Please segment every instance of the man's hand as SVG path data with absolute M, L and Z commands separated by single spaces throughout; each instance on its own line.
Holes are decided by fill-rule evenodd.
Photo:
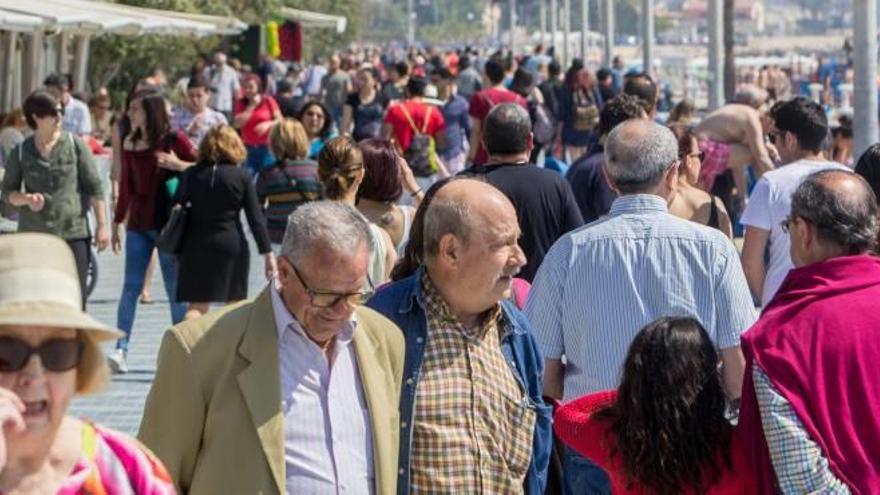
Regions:
M 271 252 L 265 254 L 265 273 L 267 280 L 271 282 L 275 282 L 277 277 L 277 263 L 276 258 L 274 252 L 270 251 Z
M 114 223 L 112 228 L 111 235 L 111 244 L 112 252 L 116 255 L 120 255 L 122 251 L 122 242 L 120 232 L 120 223 Z
M 27 205 L 29 209 L 33 212 L 38 212 L 42 211 L 45 206 L 45 196 L 41 193 L 29 193 L 25 195 L 27 201 Z
M 6 438 L 8 433 L 21 433 L 27 428 L 23 416 L 25 410 L 25 406 L 22 400 L 13 392 L 7 389 L 0 387 L 0 428 L 0 460 L 0 471 L 4 470 L 7 460 L 7 455 L 8 451 Z
M 106 224 L 99 224 L 96 229 L 94 244 L 99 252 L 102 252 L 107 249 L 110 243 L 110 236 Z

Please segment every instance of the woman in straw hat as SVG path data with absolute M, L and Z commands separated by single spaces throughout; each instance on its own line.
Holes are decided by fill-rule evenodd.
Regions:
M 74 395 L 95 392 L 107 381 L 108 371 L 99 342 L 118 338 L 120 334 L 81 311 L 80 286 L 72 252 L 60 238 L 43 234 L 16 234 L 0 237 L 0 426 L 0 493 L 50 494 L 101 493 L 174 494 L 171 478 L 159 461 L 139 443 L 120 433 L 68 416 L 67 409 Z

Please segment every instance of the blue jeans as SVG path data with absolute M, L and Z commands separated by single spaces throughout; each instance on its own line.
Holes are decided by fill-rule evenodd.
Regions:
M 125 241 L 125 270 L 123 287 L 117 313 L 117 327 L 125 333 L 124 337 L 118 340 L 116 347 L 127 351 L 135 317 L 138 301 L 144 282 L 146 272 L 156 241 L 158 233 L 154 231 L 143 232 L 127 230 Z M 186 305 L 177 301 L 176 296 L 178 275 L 176 258 L 172 255 L 159 251 L 159 262 L 167 295 L 170 305 L 172 323 L 176 324 L 183 320 L 186 312 Z
M 566 447 L 563 462 L 564 481 L 563 494 L 568 495 L 611 495 L 610 481 L 604 470 L 570 448 Z
M 250 172 L 252 177 L 256 177 L 260 171 L 272 165 L 276 161 L 268 145 L 246 145 L 247 154 L 246 163 L 246 167 Z

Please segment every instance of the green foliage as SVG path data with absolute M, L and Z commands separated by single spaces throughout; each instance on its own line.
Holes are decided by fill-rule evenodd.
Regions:
M 215 49 L 230 42 L 218 36 L 199 38 L 153 35 L 128 37 L 116 35 L 102 35 L 92 40 L 89 67 L 89 81 L 92 88 L 107 87 L 116 102 L 121 102 L 134 83 L 149 75 L 155 68 L 163 68 L 168 74 L 169 80 L 173 81 L 188 74 L 193 62 L 200 56 L 207 56 Z M 117 3 L 151 8 L 217 15 L 233 16 L 249 24 L 264 23 L 274 18 L 281 5 L 337 15 L 345 15 L 349 20 L 347 31 L 340 35 L 329 29 L 307 29 L 304 45 L 306 49 L 321 54 L 326 54 L 357 38 L 362 28 L 360 20 L 364 14 L 362 0 L 124 0 Z

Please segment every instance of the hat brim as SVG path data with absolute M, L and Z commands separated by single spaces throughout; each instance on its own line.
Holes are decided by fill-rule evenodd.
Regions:
M 124 336 L 122 332 L 106 325 L 82 311 L 65 305 L 46 302 L 29 302 L 12 304 L 0 305 L 0 326 L 10 325 L 29 326 L 38 326 L 60 328 L 70 328 L 88 332 L 98 341 L 116 340 Z

